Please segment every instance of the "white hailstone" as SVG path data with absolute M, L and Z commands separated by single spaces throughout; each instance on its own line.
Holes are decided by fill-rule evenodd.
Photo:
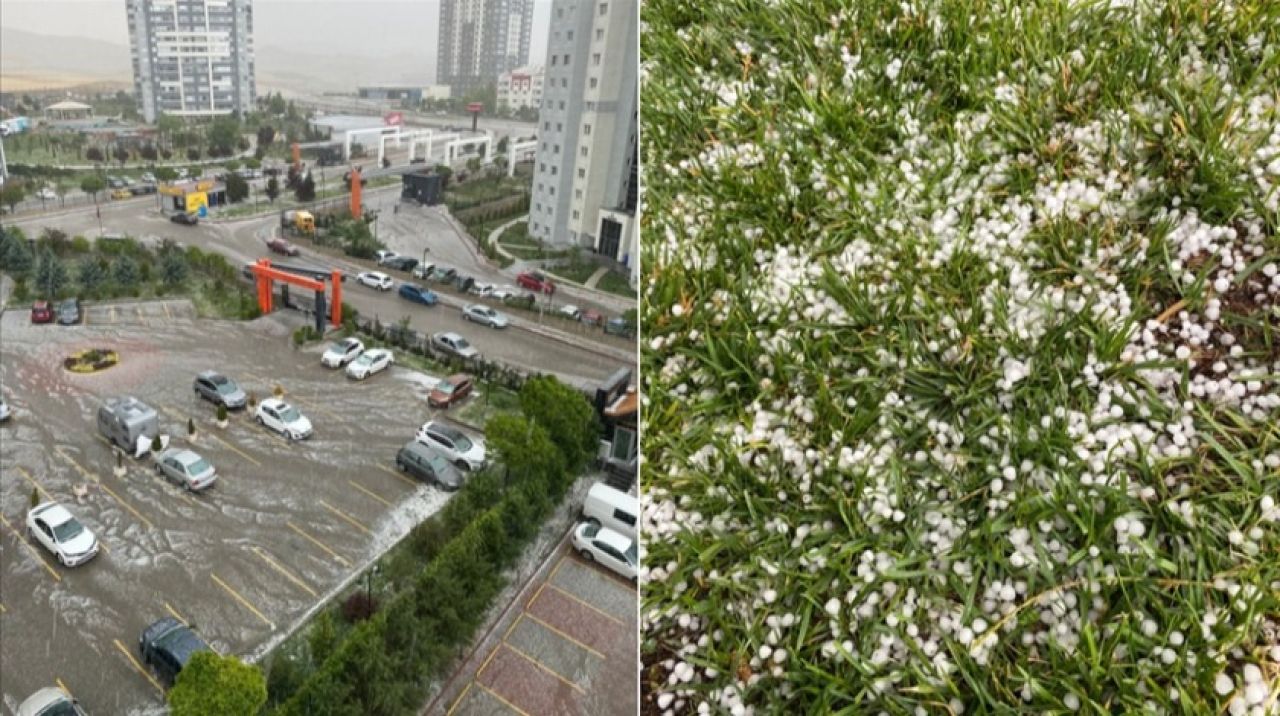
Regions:
M 768 589 L 763 592 L 762 597 L 766 603 L 773 603 L 777 598 L 777 591 L 772 589 Z
M 1225 672 L 1221 672 L 1215 677 L 1214 688 L 1216 693 L 1221 696 L 1229 695 L 1234 690 L 1235 686 L 1231 678 Z
M 885 69 L 885 73 L 887 78 L 892 81 L 897 79 L 901 71 L 903 62 L 899 59 L 895 58 Z
M 1243 676 L 1245 684 L 1262 683 L 1263 679 L 1263 675 L 1260 668 L 1255 664 L 1249 663 L 1244 666 L 1243 671 Z
M 1116 532 L 1123 534 L 1129 533 L 1130 525 L 1128 518 L 1123 517 L 1119 517 L 1114 521 L 1113 525 Z
M 781 664 L 786 659 L 787 653 L 785 649 L 779 649 L 774 652 L 772 657 L 773 661 L 777 664 Z
M 1226 278 L 1220 277 L 1214 281 L 1213 287 L 1216 292 L 1223 293 L 1229 290 L 1230 286 L 1230 281 Z
M 831 598 L 825 603 L 824 610 L 832 617 L 838 616 L 840 609 L 840 601 L 836 598 Z
M 1067 693 L 1063 698 L 1063 704 L 1070 710 L 1075 711 L 1079 709 L 1081 705 L 1079 697 L 1073 693 Z
M 1148 637 L 1154 637 L 1158 631 L 1158 625 L 1154 620 L 1146 619 L 1141 624 L 1141 629 L 1143 634 Z
M 1183 644 L 1185 638 L 1182 632 L 1175 630 L 1169 636 L 1169 642 L 1174 646 L 1179 646 Z
M 667 709 L 671 704 L 674 699 L 674 694 L 667 692 L 665 692 L 658 695 L 657 704 L 660 709 Z
M 1175 352 L 1176 357 L 1180 360 L 1186 360 L 1190 358 L 1192 351 L 1187 345 L 1180 345 Z

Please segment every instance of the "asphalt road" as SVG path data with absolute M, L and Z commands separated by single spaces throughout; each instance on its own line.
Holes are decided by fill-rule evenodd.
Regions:
M 582 388 L 600 381 L 621 367 L 635 366 L 635 343 L 550 316 L 510 311 L 518 326 L 499 332 L 462 321 L 458 301 L 445 296 L 456 305 L 419 306 L 399 298 L 395 291 L 385 294 L 347 281 L 342 298 L 364 315 L 377 316 L 390 323 L 409 315 L 411 328 L 421 332 L 456 331 L 468 338 L 485 355 L 523 369 L 551 374 Z M 184 244 L 218 252 L 240 264 L 266 257 L 279 258 L 265 251 L 264 239 L 278 233 L 278 219 L 272 216 L 227 223 L 204 222 L 194 227 L 175 225 L 159 213 L 155 196 L 113 202 L 100 207 L 101 220 L 92 207 L 21 218 L 9 223 L 36 237 L 46 226 L 94 239 L 102 232 L 119 231 L 138 238 L 155 237 L 172 238 Z M 367 192 L 366 209 L 380 209 L 379 236 L 394 250 L 419 258 L 426 247 L 429 260 L 452 265 L 482 281 L 498 284 L 514 283 L 514 276 L 496 270 L 480 257 L 437 208 L 405 206 L 396 214 L 392 208 L 398 200 L 398 186 Z M 285 260 L 294 264 L 309 264 L 322 268 L 341 268 L 353 278 L 357 272 L 377 268 L 370 262 L 362 262 L 304 247 L 302 257 Z M 576 299 L 572 302 L 584 309 L 594 308 L 616 316 L 615 308 Z M 396 274 L 397 283 L 408 275 Z

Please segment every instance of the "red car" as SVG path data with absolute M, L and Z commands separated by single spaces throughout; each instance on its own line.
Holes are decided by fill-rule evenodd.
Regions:
M 53 314 L 48 301 L 42 300 L 34 301 L 31 311 L 31 323 L 36 324 L 51 323 L 53 320 Z
M 533 291 L 549 294 L 553 294 L 555 290 L 555 286 L 549 278 L 540 272 L 533 271 L 518 273 L 516 280 L 518 285 Z
M 473 377 L 463 373 L 452 375 L 443 380 L 439 381 L 428 396 L 429 403 L 432 407 L 447 408 L 453 404 L 459 402 L 469 395 L 473 387 Z
M 586 325 L 597 326 L 603 324 L 603 316 L 600 312 L 593 310 L 586 310 L 582 312 L 579 320 Z
M 273 238 L 267 242 L 267 246 L 271 251 L 288 256 L 297 256 L 301 253 L 299 249 L 283 238 Z

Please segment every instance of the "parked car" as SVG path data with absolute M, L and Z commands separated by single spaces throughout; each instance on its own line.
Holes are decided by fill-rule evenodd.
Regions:
M 0 422 L 4 422 L 11 418 L 11 408 L 2 396 L 0 396 Z
M 581 309 L 575 305 L 571 304 L 567 304 L 557 309 L 557 313 L 565 317 L 575 321 L 580 320 L 582 313 Z
M 196 226 L 199 222 L 199 218 L 197 214 L 193 213 L 178 212 L 171 215 L 170 217 L 170 221 L 178 224 Z
M 113 189 L 118 189 L 127 186 L 127 181 L 123 178 L 110 175 L 107 178 L 108 186 Z
M 78 324 L 81 319 L 81 313 L 79 300 L 75 297 L 66 299 L 59 305 L 57 321 L 62 325 L 71 325 Z
M 602 314 L 594 310 L 583 310 L 579 316 L 579 320 L 586 325 L 595 326 L 599 326 L 603 320 Z
M 398 257 L 399 256 L 396 252 L 389 250 L 384 249 L 375 251 L 375 259 L 377 264 L 380 265 L 385 266 L 387 261 Z
M 38 300 L 33 303 L 31 311 L 31 323 L 36 324 L 51 323 L 54 318 L 49 302 L 45 300 Z
M 464 359 L 470 359 L 478 357 L 479 353 L 465 338 L 454 332 L 439 332 L 432 335 L 432 343 L 437 349 L 452 353 Z
M 210 647 L 189 627 L 173 617 L 164 617 L 154 622 L 143 631 L 139 638 L 139 649 L 143 662 L 152 669 L 166 685 L 172 686 L 179 674 L 194 654 L 203 651 L 211 651 Z
M 394 285 L 393 280 L 385 274 L 380 272 L 362 272 L 357 275 L 357 281 L 366 286 L 380 290 L 389 291 Z
M 478 323 L 498 329 L 505 328 L 510 324 L 507 316 L 489 306 L 481 304 L 468 304 L 461 310 L 464 320 Z
M 18 706 L 16 716 L 88 716 L 78 701 L 58 687 L 45 687 L 31 695 Z
M 529 271 L 518 274 L 516 279 L 517 285 L 536 292 L 551 294 L 555 292 L 555 287 L 553 283 L 545 274 L 535 271 Z
M 635 541 L 609 529 L 589 522 L 583 522 L 575 528 L 572 540 L 574 548 L 585 560 L 597 562 L 629 580 L 636 580 L 638 573 L 638 549 Z
M 321 358 L 322 365 L 332 368 L 340 368 L 352 361 L 365 351 L 365 346 L 361 341 L 353 337 L 348 337 L 330 345 Z
M 431 446 L 413 440 L 409 442 L 396 453 L 396 465 L 400 470 L 428 483 L 434 483 L 443 489 L 451 491 L 459 489 L 463 481 L 461 473 L 442 453 Z
M 523 300 L 532 297 L 533 293 L 508 285 L 491 290 L 489 297 L 505 302 L 504 303 L 515 300 Z
M 125 187 L 115 189 L 111 194 L 111 198 L 119 200 L 132 198 L 133 194 Z
M 434 448 L 462 470 L 481 470 L 486 464 L 486 449 L 482 440 L 474 440 L 457 428 L 439 421 L 428 421 L 416 432 L 415 439 L 419 442 Z
M 49 187 L 42 187 L 36 194 L 36 198 L 44 200 L 54 200 L 58 198 L 56 191 Z
M 203 457 L 191 450 L 172 448 L 157 455 L 156 466 L 157 472 L 167 479 L 192 492 L 202 491 L 213 485 L 217 478 L 215 468 Z
M 99 548 L 98 542 L 94 534 L 80 523 L 69 510 L 56 502 L 50 501 L 39 504 L 27 513 L 27 533 L 46 549 L 54 554 L 60 564 L 67 567 L 72 567 L 85 563 L 97 555 Z
M 256 422 L 280 434 L 290 441 L 303 440 L 312 436 L 313 432 L 311 422 L 293 406 L 278 398 L 268 398 L 259 403 L 255 416 Z
M 638 536 L 638 520 L 640 512 L 640 504 L 638 498 L 602 482 L 598 482 L 591 486 L 584 500 L 580 515 L 582 520 L 604 526 L 608 529 L 633 539 Z
M 461 291 L 466 292 L 475 284 L 475 279 L 470 276 L 460 274 L 455 277 L 454 282 L 455 286 Z
M 431 391 L 428 396 L 429 405 L 438 408 L 446 408 L 465 399 L 472 391 L 474 383 L 473 379 L 470 375 L 463 373 L 458 373 L 439 381 Z
M 430 306 L 436 305 L 438 301 L 438 295 L 428 289 L 419 286 L 415 284 L 402 283 L 398 292 L 401 297 L 407 300 Z
M 143 183 L 144 184 L 136 184 L 128 188 L 130 192 L 133 196 L 147 195 L 156 193 L 157 190 L 155 185 Z
M 197 375 L 192 386 L 196 396 L 217 404 L 223 405 L 230 410 L 243 408 L 246 404 L 246 394 L 235 381 L 221 374 L 211 370 L 206 370 Z
M 148 171 L 149 172 L 144 172 L 141 176 L 141 180 L 148 183 L 154 184 L 157 182 L 157 178 L 153 173 Z
M 482 297 L 489 296 L 495 288 L 494 284 L 482 282 L 474 282 L 467 290 L 468 293 Z
M 395 270 L 409 272 L 417 266 L 418 260 L 414 258 L 405 256 L 395 256 L 382 263 L 383 266 Z
M 605 322 L 604 327 L 604 332 L 611 335 L 626 336 L 628 337 L 634 335 L 634 328 L 630 322 L 623 318 L 619 317 L 614 317 Z
M 413 277 L 421 279 L 429 279 L 435 267 L 435 265 L 431 263 L 419 263 L 412 269 L 411 274 Z
M 288 256 L 296 256 L 300 255 L 300 249 L 283 238 L 278 237 L 267 240 L 267 246 L 272 252 Z
M 374 348 L 365 351 L 347 366 L 346 375 L 350 378 L 362 380 L 389 367 L 394 364 L 394 356 L 390 350 L 379 348 Z
M 451 267 L 445 266 L 435 266 L 432 271 L 430 277 L 431 280 L 442 282 L 452 282 L 457 275 L 457 270 Z

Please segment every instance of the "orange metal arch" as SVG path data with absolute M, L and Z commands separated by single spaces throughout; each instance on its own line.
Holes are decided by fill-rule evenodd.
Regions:
M 250 266 L 256 278 L 259 308 L 265 314 L 273 309 L 273 281 L 280 281 L 310 289 L 318 293 L 323 293 L 325 287 L 323 282 L 271 267 L 270 259 L 262 258 Z M 330 311 L 330 321 L 333 326 L 341 325 L 342 320 L 341 309 L 342 302 L 341 271 L 334 269 L 331 276 L 332 292 Z

